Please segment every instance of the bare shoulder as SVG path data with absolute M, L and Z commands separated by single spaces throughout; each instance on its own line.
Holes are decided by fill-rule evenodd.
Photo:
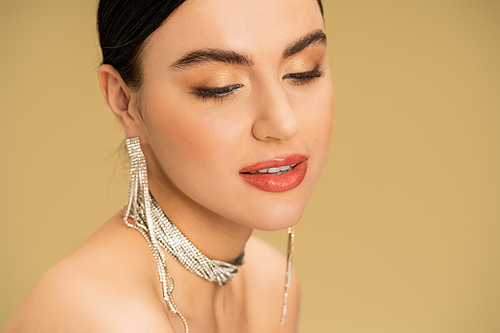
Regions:
M 10 321 L 4 332 L 124 332 L 174 332 L 166 319 L 166 309 L 157 285 L 152 280 L 156 267 L 145 241 L 137 241 L 140 234 L 124 226 L 118 214 L 109 221 L 88 240 L 72 253 L 48 270 L 40 279 Z
M 245 251 L 245 264 L 243 265 L 245 277 L 245 287 L 248 293 L 249 312 L 253 322 L 265 331 L 269 331 L 270 326 L 277 329 L 272 332 L 296 332 L 300 305 L 300 286 L 297 273 L 294 269 L 292 276 L 292 282 L 289 293 L 288 302 L 288 308 L 284 328 L 279 324 L 281 316 L 284 289 L 286 265 L 286 257 L 273 246 L 262 240 L 252 236 L 247 243 Z

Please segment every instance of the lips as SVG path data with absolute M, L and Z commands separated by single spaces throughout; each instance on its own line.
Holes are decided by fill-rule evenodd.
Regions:
M 290 190 L 298 186 L 304 179 L 307 169 L 307 157 L 300 154 L 294 154 L 288 156 L 266 160 L 253 164 L 244 168 L 239 171 L 240 176 L 249 184 L 261 190 L 272 192 L 281 192 Z

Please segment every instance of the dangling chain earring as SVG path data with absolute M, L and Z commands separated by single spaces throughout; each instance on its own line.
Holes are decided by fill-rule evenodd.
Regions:
M 135 137 L 126 140 L 127 149 L 131 159 L 131 178 L 129 188 L 129 198 L 124 212 L 123 219 L 126 225 L 140 232 L 147 242 L 149 247 L 153 253 L 157 265 L 160 281 L 162 283 L 164 299 L 167 303 L 170 310 L 179 316 L 184 325 L 185 332 L 188 333 L 188 328 L 187 321 L 179 310 L 172 296 L 174 288 L 174 282 L 167 268 L 165 257 L 159 246 L 156 236 L 151 211 L 151 197 L 149 192 L 146 162 L 144 155 L 141 149 L 139 138 Z M 128 218 L 134 219 L 134 223 L 129 223 Z
M 287 261 L 287 266 L 285 276 L 285 285 L 284 290 L 283 301 L 282 314 L 280 324 L 284 325 L 285 321 L 285 317 L 287 312 L 287 307 L 288 295 L 291 284 L 292 276 L 293 259 L 294 249 L 294 244 L 295 238 L 294 227 L 290 227 L 288 230 L 288 238 Z

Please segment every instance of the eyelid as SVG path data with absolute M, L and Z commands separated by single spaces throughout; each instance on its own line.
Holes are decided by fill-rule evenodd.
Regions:
M 319 69 L 318 67 L 317 67 L 310 71 L 309 71 L 293 73 L 290 73 L 283 76 L 283 79 L 288 80 L 289 80 L 294 84 L 300 85 L 301 84 L 310 83 L 311 81 L 324 76 L 324 71 Z M 292 76 L 303 76 L 303 78 L 297 78 Z
M 195 88 L 192 93 L 197 96 L 204 100 L 211 99 L 218 100 L 222 101 L 223 99 L 231 97 L 235 92 L 235 91 L 244 86 L 241 84 L 232 85 L 223 87 L 211 88 Z
M 193 88 L 192 94 L 203 100 L 214 100 L 222 102 L 226 99 L 231 97 L 236 93 L 234 92 L 244 86 L 243 84 L 237 84 L 221 87 L 199 87 Z M 304 85 L 312 83 L 312 81 L 321 77 L 324 75 L 324 71 L 319 69 L 319 66 L 316 66 L 313 70 L 309 71 L 300 72 L 294 73 L 290 73 L 283 76 L 283 79 L 291 81 L 292 84 L 297 85 Z

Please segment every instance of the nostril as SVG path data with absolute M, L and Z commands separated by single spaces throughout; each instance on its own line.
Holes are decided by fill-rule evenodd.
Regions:
M 274 113 L 270 112 L 267 116 L 259 119 L 254 122 L 252 130 L 254 138 L 263 141 L 275 140 L 273 141 L 286 142 L 292 140 L 300 132 L 301 124 L 294 111 L 293 110 L 290 112 L 278 112 Z

